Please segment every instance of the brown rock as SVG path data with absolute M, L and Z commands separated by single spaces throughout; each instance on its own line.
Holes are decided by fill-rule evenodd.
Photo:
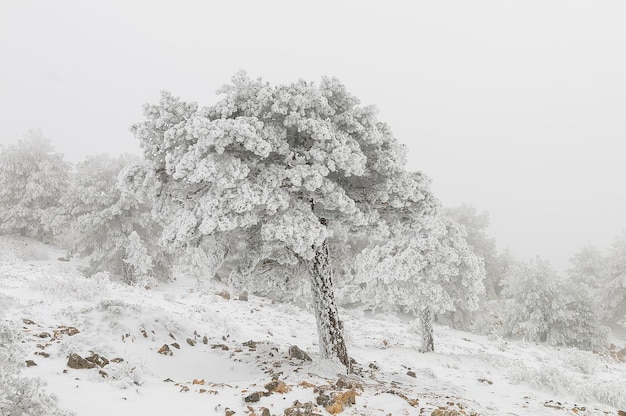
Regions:
M 172 352 L 167 344 L 165 344 L 157 351 L 159 354 L 168 355 L 172 356 L 173 354 L 173 352 Z
M 337 414 L 343 412 L 345 408 L 352 405 L 356 403 L 356 396 L 360 394 L 353 390 L 349 390 L 347 391 L 338 393 L 334 395 L 331 406 L 325 407 L 327 411 L 332 414 Z
M 618 416 L 626 416 L 626 411 L 620 410 L 618 410 Z
M 180 345 L 179 344 L 175 342 L 175 343 L 170 344 L 177 349 L 180 349 Z
M 208 340 L 207 336 L 204 336 L 202 340 L 203 344 L 206 344 L 204 345 L 208 344 Z
M 339 389 L 351 389 L 353 390 L 358 389 L 362 391 L 363 391 L 363 387 L 362 384 L 356 381 L 352 380 L 345 376 L 341 376 L 335 384 L 336 388 Z
M 77 354 L 75 353 L 70 354 L 70 355 L 68 359 L 67 366 L 74 369 L 90 369 L 95 367 L 96 365 Z
M 193 347 L 194 345 L 195 347 L 196 341 L 190 338 L 187 338 L 186 341 L 189 345 Z
M 236 412 L 228 408 L 226 408 L 225 411 L 225 416 L 233 416 Z
M 312 361 L 311 357 L 305 352 L 297 346 L 296 345 L 292 345 L 289 349 L 289 358 L 302 360 L 305 361 Z
M 26 361 L 26 366 L 28 367 L 37 366 L 37 364 L 32 360 L 26 360 L 25 363 Z
M 37 324 L 33 321 L 29 319 L 24 318 L 23 320 L 22 318 L 23 323 L 27 325 L 35 325 Z
M 314 408 L 313 403 L 311 402 L 302 403 L 296 400 L 291 407 L 287 408 L 284 412 L 284 416 L 322 416 L 319 414 L 313 412 Z
M 37 335 L 36 336 L 40 338 L 47 338 L 51 337 L 50 333 L 46 332 L 43 332 Z
M 270 411 L 268 408 L 262 407 L 258 410 L 260 411 L 260 416 L 271 416 Z
M 226 300 L 230 300 L 231 296 L 229 292 L 224 290 L 225 291 L 223 291 L 216 293 L 219 296 L 225 299 Z
M 271 393 L 279 393 L 283 394 L 289 392 L 290 390 L 289 386 L 287 385 L 282 381 L 278 380 L 274 380 L 274 381 L 267 383 L 264 387 Z
M 86 360 L 102 368 L 103 367 L 109 364 L 109 360 L 104 357 L 100 356 L 96 353 L 92 353 L 89 357 L 85 357 Z
M 241 301 L 248 301 L 248 293 L 249 292 L 245 291 L 241 293 L 240 293 L 238 297 L 238 300 Z
M 38 351 L 33 354 L 38 355 L 39 355 L 45 358 L 47 358 L 51 355 L 43 351 Z
M 414 371 L 408 370 L 406 374 L 411 377 L 416 378 L 416 373 Z

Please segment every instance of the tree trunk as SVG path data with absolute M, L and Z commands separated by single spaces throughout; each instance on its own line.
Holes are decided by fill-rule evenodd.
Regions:
M 346 368 L 349 374 L 351 371 L 351 363 L 348 354 L 343 333 L 343 326 L 338 316 L 338 310 L 335 302 L 334 293 L 333 273 L 330 264 L 329 247 L 327 239 L 320 247 L 316 247 L 316 251 L 314 259 L 310 262 L 309 267 L 314 306 L 318 330 L 321 358 L 337 358 Z
M 434 339 L 432 319 L 432 311 L 430 307 L 425 307 L 420 313 L 421 322 L 422 326 L 422 343 L 421 352 L 434 352 Z

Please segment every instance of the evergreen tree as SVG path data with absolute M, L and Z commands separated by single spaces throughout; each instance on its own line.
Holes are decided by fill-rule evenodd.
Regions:
M 68 183 L 69 164 L 64 161 L 63 155 L 55 152 L 49 140 L 44 138 L 40 130 L 30 130 L 18 143 L 0 149 L 0 219 L 0 234 L 17 233 L 41 239 L 46 239 L 51 235 L 44 221 L 47 211 L 59 206 L 60 199 L 67 189 Z
M 125 175 L 128 186 L 152 195 L 156 200 L 155 210 L 167 222 L 162 239 L 173 246 L 200 246 L 206 236 L 217 236 L 232 249 L 229 255 L 248 258 L 253 265 L 269 259 L 281 264 L 305 264 L 311 281 L 322 358 L 338 358 L 349 370 L 350 364 L 334 297 L 334 280 L 329 244 L 336 226 L 372 227 L 385 222 L 385 216 L 390 212 L 410 206 L 418 206 L 430 197 L 427 181 L 421 174 L 411 174 L 405 171 L 405 148 L 396 141 L 387 125 L 378 121 L 374 107 L 362 107 L 337 79 L 324 78 L 319 85 L 304 81 L 274 86 L 239 73 L 233 77 L 232 83 L 219 90 L 225 95 L 215 106 L 200 108 L 194 103 L 186 103 L 165 92 L 159 104 L 145 106 L 146 121 L 135 125 L 132 130 L 140 141 L 150 166 L 127 170 Z

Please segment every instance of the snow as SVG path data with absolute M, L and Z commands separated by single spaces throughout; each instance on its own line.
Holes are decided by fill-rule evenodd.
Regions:
M 319 359 L 315 318 L 311 312 L 294 306 L 250 295 L 247 301 L 239 300 L 236 292 L 228 300 L 217 294 L 229 289 L 216 281 L 201 281 L 179 275 L 173 283 L 160 283 L 147 287 L 123 285 L 104 273 L 85 279 L 77 269 L 85 264 L 82 260 L 59 261 L 65 253 L 27 238 L 0 237 L 0 315 L 2 322 L 20 333 L 21 341 L 13 346 L 21 361 L 21 377 L 38 377 L 47 382 L 45 390 L 58 396 L 59 406 L 80 415 L 143 414 L 150 415 L 205 414 L 225 415 L 230 408 L 237 415 L 261 414 L 262 407 L 279 416 L 296 401 L 314 403 L 317 414 L 330 414 L 315 402 L 318 394 L 312 386 L 331 388 L 341 376 L 342 366 L 332 361 Z M 367 315 L 357 310 L 340 309 L 350 354 L 358 363 L 357 372 L 348 379 L 357 383 L 355 403 L 342 412 L 348 415 L 431 415 L 439 406 L 455 408 L 458 415 L 616 415 L 618 409 L 626 410 L 626 365 L 601 354 L 479 336 L 435 324 L 435 353 L 418 353 L 421 340 L 419 326 L 405 317 L 393 315 Z M 66 364 L 70 352 L 86 357 L 93 353 L 110 359 L 121 358 L 125 361 L 91 369 L 71 369 Z M 290 390 L 284 393 L 275 392 L 249 404 L 243 399 L 252 393 L 262 391 L 273 377 L 284 382 Z M 314 359 L 310 363 L 287 357 L 290 345 L 298 345 Z M 620 349 L 626 345 L 626 334 L 613 333 L 611 339 Z M 166 343 L 173 355 L 157 352 Z M 34 360 L 37 366 L 25 367 L 24 360 Z M 77 328 L 81 332 L 69 336 L 68 327 Z M 51 336 L 39 338 L 44 331 Z

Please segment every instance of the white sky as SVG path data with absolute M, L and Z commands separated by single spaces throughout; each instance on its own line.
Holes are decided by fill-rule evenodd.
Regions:
M 138 144 L 129 131 L 130 124 L 142 120 L 141 104 L 158 100 L 160 90 L 168 90 L 184 99 L 206 105 L 216 102 L 215 90 L 240 68 L 273 83 L 304 79 L 318 81 L 322 75 L 338 76 L 364 104 L 377 104 L 381 120 L 388 122 L 399 140 L 409 145 L 409 169 L 425 171 L 433 180 L 433 190 L 446 205 L 470 204 L 490 212 L 492 233 L 501 248 L 509 247 L 522 259 L 538 254 L 552 261 L 557 270 L 566 268 L 570 255 L 589 241 L 603 247 L 626 226 L 626 47 L 626 2 L 621 0 L 419 1 L 169 1 L 50 1 L 0 0 L 0 145 L 14 142 L 30 128 L 38 127 L 70 161 L 78 161 L 87 154 L 139 152 Z

